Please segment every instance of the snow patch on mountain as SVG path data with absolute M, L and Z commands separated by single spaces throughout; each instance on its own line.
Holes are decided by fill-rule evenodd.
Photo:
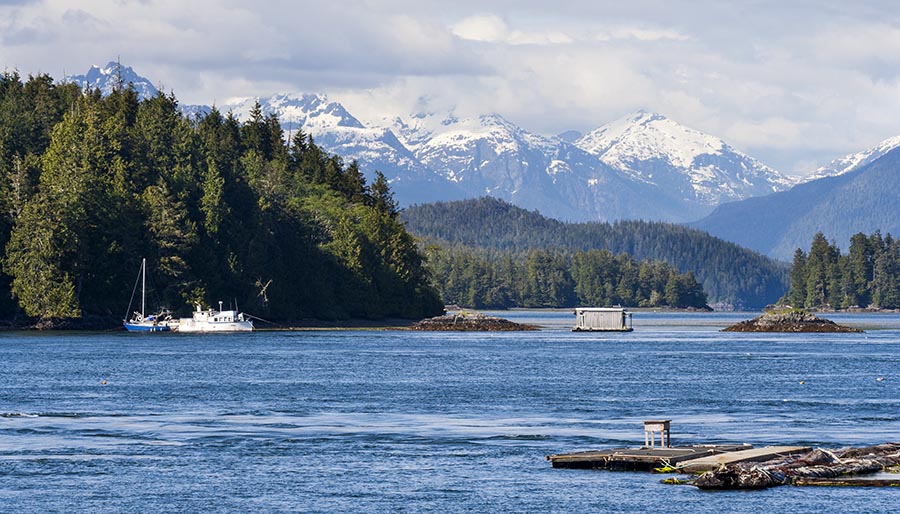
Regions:
M 837 176 L 845 174 L 855 170 L 872 162 L 894 149 L 900 147 L 900 135 L 886 139 L 873 147 L 856 153 L 852 153 L 834 160 L 828 164 L 819 168 L 812 174 L 805 178 L 804 182 L 810 181 L 831 176 Z

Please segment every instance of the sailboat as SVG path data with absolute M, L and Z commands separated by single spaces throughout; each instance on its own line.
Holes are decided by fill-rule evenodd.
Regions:
M 136 332 L 155 332 L 170 331 L 172 326 L 177 325 L 177 321 L 173 320 L 170 313 L 164 310 L 156 314 L 145 315 L 146 295 L 146 258 L 142 259 L 141 268 L 135 286 L 135 291 L 137 287 L 137 281 L 141 281 L 141 308 L 140 312 L 134 311 L 130 320 L 124 320 L 123 324 L 126 330 Z M 131 311 L 131 301 L 127 310 Z M 132 303 L 134 299 L 134 291 L 132 297 Z

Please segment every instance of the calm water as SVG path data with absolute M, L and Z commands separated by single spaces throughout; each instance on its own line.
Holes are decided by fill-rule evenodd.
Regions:
M 895 512 L 900 496 L 898 489 L 780 488 L 758 492 L 703 493 L 691 487 L 662 485 L 658 475 L 551 469 L 546 454 L 643 443 L 642 420 L 671 417 L 674 443 L 739 442 L 838 446 L 900 441 L 900 317 L 891 315 L 831 316 L 837 320 L 880 329 L 857 335 L 778 335 L 722 334 L 718 329 L 747 315 L 635 314 L 633 334 L 572 334 L 572 313 L 514 312 L 505 317 L 546 326 L 540 333 L 453 334 L 386 331 L 330 331 L 207 336 L 172 335 L 0 333 L 0 512 L 658 512 Z

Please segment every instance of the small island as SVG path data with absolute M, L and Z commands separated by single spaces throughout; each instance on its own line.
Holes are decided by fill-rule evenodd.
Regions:
M 806 310 L 787 307 L 767 311 L 755 318 L 737 323 L 722 330 L 724 332 L 780 332 L 853 333 L 864 332 L 859 329 L 837 324 L 832 321 L 818 317 Z
M 468 311 L 461 311 L 456 313 L 425 319 L 410 326 L 410 330 L 431 331 L 524 331 L 539 330 L 538 326 L 516 323 L 503 318 L 490 316 L 480 313 Z

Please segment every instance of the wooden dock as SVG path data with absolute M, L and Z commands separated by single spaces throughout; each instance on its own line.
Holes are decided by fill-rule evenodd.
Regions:
M 683 461 L 675 467 L 679 472 L 688 473 L 700 473 L 716 469 L 723 465 L 744 462 L 754 462 L 770 460 L 777 457 L 809 452 L 812 448 L 799 446 L 765 446 L 767 447 L 745 449 L 738 451 L 700 457 L 691 460 Z
M 896 442 L 858 448 L 845 448 L 833 450 L 819 449 L 813 450 L 807 446 L 767 446 L 755 449 L 750 444 L 733 445 L 696 445 L 671 447 L 670 420 L 666 419 L 644 420 L 644 447 L 574 452 L 546 456 L 554 468 L 599 469 L 614 471 L 646 471 L 686 473 L 699 475 L 687 482 L 673 477 L 662 482 L 674 484 L 689 484 L 703 490 L 722 490 L 761 489 L 782 485 L 815 486 L 900 487 L 900 443 Z M 658 436 L 660 447 L 655 445 Z
M 667 447 L 651 447 L 629 448 L 589 451 L 550 455 L 546 457 L 554 468 L 585 469 L 601 469 L 613 471 L 652 471 L 659 468 L 675 468 L 680 463 L 705 457 L 744 451 L 753 448 L 749 445 L 702 445 Z

